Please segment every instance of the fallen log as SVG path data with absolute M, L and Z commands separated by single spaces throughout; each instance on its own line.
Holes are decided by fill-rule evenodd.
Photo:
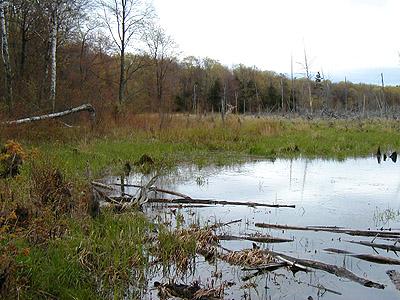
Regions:
M 255 226 L 261 228 L 282 229 L 287 230 L 308 231 L 321 232 L 325 232 L 340 233 L 355 236 L 363 236 L 374 237 L 378 236 L 383 237 L 400 237 L 400 231 L 392 231 L 370 230 L 360 230 L 348 229 L 341 227 L 335 227 L 313 226 L 296 226 L 284 225 L 274 224 L 260 223 L 256 223 Z
M 262 270 L 267 271 L 273 271 L 279 268 L 288 266 L 289 265 L 285 262 L 278 262 L 276 263 L 271 263 L 264 265 L 256 267 L 244 267 L 240 270 L 245 271 L 258 271 Z
M 288 239 L 275 237 L 269 236 L 241 236 L 225 235 L 221 235 L 216 237 L 219 238 L 217 239 L 226 241 L 233 240 L 245 240 L 262 243 L 278 243 L 293 242 L 293 239 Z
M 395 245 L 391 245 L 385 244 L 376 243 L 365 241 L 345 241 L 347 242 L 355 244 L 357 244 L 370 247 L 375 248 L 383 249 L 387 251 L 391 251 L 395 252 L 400 251 L 400 247 Z
M 296 271 L 300 271 L 309 272 L 310 270 L 305 265 L 301 264 L 299 264 L 296 260 L 291 258 L 291 257 L 280 254 L 281 255 L 275 255 L 275 258 L 285 263 L 291 268 Z
M 85 111 L 89 112 L 92 119 L 94 119 L 96 115 L 94 107 L 90 104 L 83 104 L 83 105 L 60 112 L 37 116 L 30 117 L 17 120 L 3 122 L 0 124 L 7 125 L 17 125 L 21 124 L 34 122 L 49 119 L 54 119 L 66 116 L 68 115 Z
M 176 204 L 194 204 L 217 205 L 224 205 L 222 206 L 228 205 L 239 206 L 260 207 L 283 208 L 295 208 L 295 205 L 289 205 L 269 204 L 252 202 L 230 201 L 221 200 L 201 199 L 191 199 L 181 198 L 173 199 L 157 198 L 153 198 L 148 200 L 149 203 L 160 203 L 169 204 L 167 203 Z
M 155 187 L 151 187 L 149 191 L 153 191 L 168 194 L 179 197 L 187 199 L 191 199 L 191 197 L 185 194 L 173 191 Z M 142 188 L 142 186 L 141 185 L 131 184 L 125 184 L 113 183 L 110 185 L 117 186 L 131 187 L 138 188 Z
M 368 287 L 380 289 L 385 289 L 385 285 L 360 277 L 343 267 L 339 267 L 335 265 L 328 264 L 318 261 L 297 258 L 291 257 L 287 255 L 268 250 L 263 250 L 267 253 L 272 255 L 278 259 L 283 261 L 287 261 L 292 262 L 301 266 L 304 267 L 321 270 L 332 274 L 338 277 L 345 278 L 362 285 Z
M 381 264 L 400 265 L 400 260 L 398 259 L 391 258 L 378 255 L 366 254 L 357 254 L 347 251 L 338 249 L 328 248 L 329 249 L 324 249 L 324 251 L 332 253 L 344 254 L 353 257 L 370 262 Z
M 242 271 L 257 271 L 253 273 L 246 275 L 241 278 L 243 282 L 244 281 L 247 281 L 255 277 L 265 274 L 265 273 L 274 271 L 280 268 L 288 266 L 288 264 L 284 262 L 279 262 L 277 263 L 272 263 L 262 266 L 254 268 L 242 268 Z

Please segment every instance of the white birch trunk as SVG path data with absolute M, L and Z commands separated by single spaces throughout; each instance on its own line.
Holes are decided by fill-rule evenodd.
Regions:
M 57 51 L 57 43 L 58 21 L 58 15 L 56 3 L 55 5 L 52 17 L 52 25 L 50 39 L 50 92 L 49 99 L 52 105 L 52 111 L 55 112 L 56 100 L 56 91 L 57 71 L 57 63 L 56 59 Z
M 38 116 L 30 117 L 22 119 L 11 121 L 4 122 L 0 123 L 0 124 L 7 125 L 17 125 L 21 124 L 34 122 L 49 119 L 54 119 L 66 116 L 68 115 L 85 111 L 89 112 L 92 120 L 95 118 L 96 114 L 95 115 L 95 110 L 92 105 L 88 104 L 83 104 L 81 106 L 69 109 L 65 111 L 49 114 Z
M 4 7 L 5 5 L 4 0 L 0 5 L 0 27 L 2 47 L 2 58 L 4 66 L 5 74 L 5 89 L 6 91 L 5 96 L 5 100 L 8 107 L 9 111 L 11 110 L 12 102 L 12 73 L 9 54 L 8 40 L 7 37 L 5 17 Z

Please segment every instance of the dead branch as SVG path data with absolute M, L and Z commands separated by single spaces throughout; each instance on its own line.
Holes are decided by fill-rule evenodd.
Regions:
M 256 223 L 255 226 L 260 228 L 283 229 L 289 230 L 308 231 L 316 231 L 314 232 L 322 231 L 326 232 L 339 233 L 355 236 L 366 236 L 371 237 L 369 236 L 377 237 L 375 236 L 386 237 L 400 237 L 400 232 L 396 231 L 391 231 L 369 230 L 360 230 L 348 229 L 341 227 L 335 227 L 313 226 L 304 226 L 306 227 L 274 224 L 260 223 Z
M 162 193 L 169 194 L 174 196 L 181 197 L 187 199 L 191 199 L 191 197 L 187 195 L 177 192 L 160 188 L 155 187 L 151 187 L 150 190 Z M 138 188 L 142 188 L 142 186 L 141 185 L 129 184 L 123 184 L 124 187 L 131 187 Z M 122 184 L 116 183 L 111 184 L 114 186 L 122 186 Z
M 343 267 L 339 267 L 335 265 L 328 264 L 318 261 L 297 258 L 291 257 L 287 255 L 268 250 L 265 250 L 265 252 L 272 255 L 277 258 L 282 259 L 293 262 L 293 263 L 298 264 L 304 267 L 321 270 L 332 274 L 338 277 L 345 278 L 362 285 L 368 287 L 380 289 L 384 289 L 385 287 L 384 285 L 364 278 L 360 277 Z
M 178 204 L 194 204 L 217 205 L 228 205 L 239 206 L 260 207 L 284 208 L 295 208 L 295 205 L 287 205 L 269 204 L 252 202 L 228 201 L 223 200 L 199 199 L 186 199 L 182 198 L 174 199 L 152 198 L 154 199 L 149 199 L 148 203 L 164 203 L 169 204 L 167 203 Z
M 0 124 L 7 125 L 17 125 L 21 124 L 28 123 L 45 120 L 48 119 L 54 119 L 77 113 L 84 111 L 85 111 L 89 112 L 92 119 L 94 119 L 96 114 L 95 115 L 95 110 L 93 106 L 90 104 L 83 104 L 83 105 L 60 112 L 54 113 L 38 116 L 30 117 L 17 120 L 3 122 Z
M 221 235 L 216 237 L 219 238 L 217 239 L 226 241 L 233 240 L 245 240 L 262 243 L 278 243 L 291 242 L 294 240 L 290 239 L 281 238 L 269 236 L 241 236 L 225 235 Z
M 324 251 L 332 253 L 344 254 L 353 257 L 370 262 L 381 264 L 400 265 L 400 260 L 392 258 L 382 256 L 378 255 L 364 254 L 356 254 L 348 251 L 337 249 L 331 248 L 327 248 L 329 249 L 324 249 Z
M 375 248 L 383 249 L 387 251 L 393 251 L 395 252 L 400 251 L 400 247 L 399 246 L 384 244 L 376 243 L 365 241 L 346 241 L 350 243 L 362 245 L 370 247 Z
M 229 226 L 229 225 L 238 223 L 242 222 L 242 219 L 237 219 L 239 220 L 235 220 L 224 223 L 216 223 L 210 227 L 215 230 L 215 229 L 220 228 L 225 226 Z
M 292 259 L 291 257 L 280 255 L 275 255 L 275 258 L 285 263 L 290 267 L 295 270 L 300 270 L 306 272 L 310 272 L 310 270 L 305 266 L 297 262 L 296 259 Z
M 288 266 L 288 264 L 284 262 L 280 262 L 276 263 L 271 263 L 263 266 L 252 268 L 242 268 L 242 271 L 256 271 L 255 273 L 249 274 L 242 277 L 242 281 L 247 281 L 255 277 L 265 274 L 265 273 L 274 271 L 280 268 Z

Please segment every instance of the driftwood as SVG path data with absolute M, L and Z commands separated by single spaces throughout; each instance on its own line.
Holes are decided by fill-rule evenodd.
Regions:
M 388 270 L 386 273 L 389 277 L 393 284 L 394 284 L 396 289 L 400 291 L 400 273 L 394 270 Z
M 96 118 L 95 117 L 95 110 L 91 104 L 83 104 L 83 105 L 60 112 L 54 113 L 38 116 L 30 117 L 17 120 L 3 122 L 0 124 L 7 125 L 17 125 L 21 124 L 34 122 L 49 119 L 54 119 L 66 116 L 68 115 L 85 111 L 89 112 L 92 119 Z
M 256 223 L 255 226 L 260 228 L 283 229 L 289 230 L 308 231 L 314 231 L 316 232 L 321 231 L 325 232 L 340 233 L 355 236 L 363 236 L 374 237 L 378 236 L 383 237 L 400 237 L 400 231 L 392 231 L 370 230 L 359 230 L 349 229 L 341 227 L 335 227 L 313 226 L 304 226 L 306 227 L 274 224 L 260 223 Z
M 400 247 L 395 245 L 391 245 L 385 244 L 376 243 L 365 241 L 346 241 L 350 243 L 362 245 L 370 247 L 375 248 L 383 249 L 387 251 L 393 251 L 395 252 L 400 251 Z
M 276 263 L 272 263 L 262 266 L 254 268 L 242 268 L 242 271 L 256 271 L 255 273 L 249 274 L 242 277 L 242 281 L 247 281 L 255 277 L 265 274 L 265 273 L 274 271 L 280 268 L 288 266 L 289 265 L 285 262 L 280 262 Z
M 240 270 L 245 271 L 258 271 L 262 270 L 269 271 L 273 271 L 279 268 L 288 266 L 289 265 L 285 262 L 277 262 L 275 263 L 270 263 L 262 266 L 254 267 L 245 267 Z
M 292 257 L 281 255 L 283 254 L 278 254 L 280 255 L 275 255 L 275 258 L 279 260 L 280 261 L 284 262 L 291 268 L 296 271 L 302 271 L 307 272 L 311 271 L 307 268 L 308 267 L 298 263 L 296 260 L 291 258 Z
M 175 199 L 153 198 L 154 199 L 149 199 L 149 203 L 167 203 L 176 204 L 194 204 L 217 205 L 229 205 L 238 206 L 261 207 L 284 208 L 295 208 L 295 205 L 286 205 L 270 204 L 251 202 L 229 201 L 222 200 L 200 199 L 189 199 L 181 198 Z
M 151 187 L 149 191 L 153 191 L 168 194 L 179 197 L 187 199 L 191 199 L 191 197 L 187 195 L 177 192 L 169 190 L 159 188 L 155 187 Z M 142 188 L 142 186 L 141 185 L 129 184 L 124 184 L 114 183 L 110 185 L 117 186 L 131 187 L 138 188 Z
M 360 277 L 343 267 L 339 267 L 335 265 L 328 264 L 318 261 L 303 259 L 295 258 L 284 254 L 278 253 L 273 251 L 265 250 L 265 252 L 272 255 L 278 259 L 292 262 L 303 267 L 321 270 L 332 274 L 338 277 L 345 278 L 362 285 L 368 287 L 380 289 L 384 289 L 384 285 L 364 278 Z
M 400 260 L 398 259 L 390 258 L 378 255 L 364 254 L 356 254 L 348 251 L 337 249 L 331 248 L 327 248 L 329 249 L 324 249 L 324 251 L 332 253 L 344 254 L 353 257 L 370 262 L 381 264 L 400 265 Z
M 138 187 L 141 191 L 145 188 L 148 192 L 153 191 L 157 191 L 173 195 L 176 195 L 181 198 L 170 199 L 166 198 L 151 198 L 147 199 L 148 204 L 149 203 L 180 204 L 203 205 L 230 205 L 239 206 L 260 207 L 283 208 L 295 208 L 295 205 L 289 205 L 269 204 L 254 202 L 228 201 L 223 200 L 201 199 L 193 199 L 189 196 L 169 190 L 160 189 L 148 185 L 144 186 L 136 185 L 122 185 L 127 186 Z M 112 199 L 118 202 L 130 202 L 133 196 L 125 193 L 120 197 L 112 197 Z M 105 184 L 98 182 L 92 182 L 92 185 L 109 190 L 117 191 L 113 186 Z M 112 185 L 123 186 L 120 184 L 114 184 Z M 129 198 L 123 197 L 125 196 Z
M 221 235 L 216 237 L 219 238 L 217 239 L 226 241 L 233 240 L 245 240 L 262 243 L 276 243 L 293 242 L 293 239 L 288 239 L 275 237 L 269 236 L 241 236 L 225 235 Z

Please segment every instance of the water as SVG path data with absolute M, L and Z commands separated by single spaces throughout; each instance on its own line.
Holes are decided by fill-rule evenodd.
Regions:
M 258 233 L 294 239 L 292 243 L 274 244 L 260 244 L 260 246 L 295 257 L 318 260 L 327 263 L 345 267 L 358 275 L 386 285 L 384 290 L 368 288 L 322 271 L 309 273 L 299 272 L 295 276 L 284 268 L 253 279 L 253 287 L 243 289 L 241 278 L 245 273 L 220 261 L 217 266 L 208 264 L 200 256 L 195 274 L 176 280 L 188 283 L 196 279 L 206 282 L 211 280 L 211 271 L 220 270 L 223 276 L 214 282 L 233 281 L 236 285 L 227 290 L 226 299 L 306 299 L 311 296 L 315 299 L 377 299 L 394 299 L 400 297 L 386 273 L 387 269 L 400 271 L 400 266 L 381 265 L 360 260 L 347 255 L 326 253 L 323 249 L 332 248 L 344 250 L 359 254 L 378 254 L 371 248 L 346 242 L 350 241 L 372 241 L 367 237 L 354 237 L 342 234 L 322 232 L 279 230 L 258 228 L 253 225 L 258 222 L 299 226 L 319 225 L 324 226 L 339 226 L 362 230 L 382 228 L 400 229 L 400 165 L 389 161 L 378 164 L 375 158 L 364 158 L 341 161 L 300 159 L 294 160 L 254 161 L 231 167 L 208 167 L 201 169 L 191 166 L 180 167 L 174 172 L 161 178 L 157 186 L 189 195 L 193 198 L 260 202 L 276 204 L 294 204 L 297 208 L 253 208 L 240 206 L 215 206 L 197 209 L 183 208 L 177 211 L 183 214 L 186 224 L 197 222 L 204 224 L 218 222 L 227 222 L 237 219 L 242 219 L 241 223 L 235 224 L 223 229 L 228 233 L 238 235 Z M 225 241 L 221 244 L 232 251 L 252 247 L 252 242 L 240 241 Z M 314 287 L 319 285 L 340 292 L 343 296 L 328 292 L 324 292 Z M 376 249 L 383 256 L 397 258 L 396 254 Z M 164 216 L 173 218 L 172 211 L 163 205 Z M 148 291 L 148 299 L 157 299 L 155 291 Z M 151 280 L 164 281 L 168 280 L 159 274 Z M 139 178 L 134 176 L 128 179 L 130 183 L 137 183 Z M 153 208 L 149 214 L 159 214 L 159 210 Z M 374 242 L 392 243 L 378 239 Z M 128 189 L 127 192 L 136 192 Z

